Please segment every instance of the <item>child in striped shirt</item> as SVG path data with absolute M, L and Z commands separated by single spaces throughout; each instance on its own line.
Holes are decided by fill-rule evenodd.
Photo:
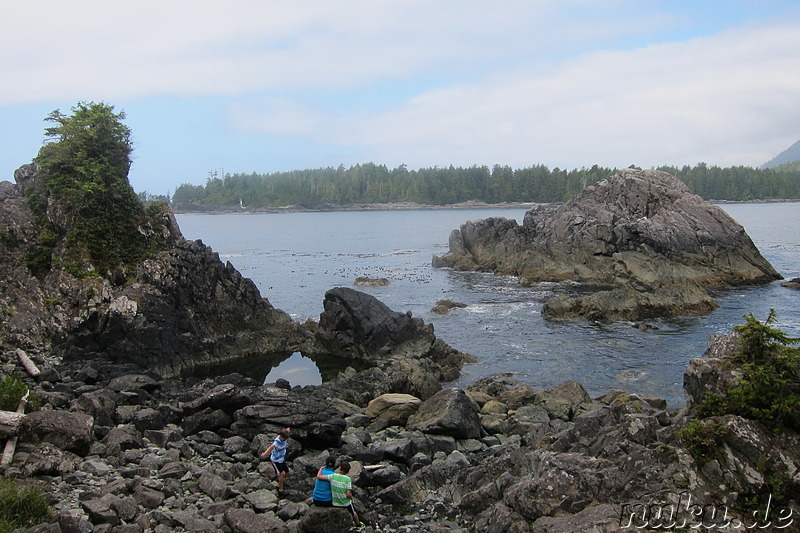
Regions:
M 319 470 L 317 475 L 317 479 L 330 482 L 332 494 L 332 498 L 333 506 L 346 508 L 352 515 L 355 524 L 360 524 L 359 518 L 352 501 L 352 486 L 350 477 L 346 475 L 350 472 L 350 463 L 344 460 L 335 473 L 327 475 L 322 473 L 324 467 Z
M 275 470 L 278 481 L 278 493 L 282 494 L 284 490 L 285 480 L 288 474 L 288 468 L 285 462 L 286 453 L 288 445 L 288 441 L 290 434 L 290 429 L 285 427 L 279 434 L 272 443 L 261 455 L 262 458 L 270 454 L 270 460 Z

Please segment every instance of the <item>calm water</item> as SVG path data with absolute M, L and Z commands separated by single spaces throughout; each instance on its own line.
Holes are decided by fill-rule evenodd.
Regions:
M 408 311 L 434 325 L 436 334 L 453 347 L 476 356 L 480 362 L 465 367 L 462 378 L 453 385 L 464 386 L 486 375 L 508 371 L 535 387 L 550 387 L 569 379 L 580 381 L 593 396 L 614 388 L 656 394 L 675 406 L 683 404 L 682 375 L 689 360 L 704 353 L 709 334 L 729 332 L 748 312 L 763 320 L 771 308 L 778 310 L 780 327 L 793 336 L 800 336 L 800 293 L 774 283 L 764 287 L 726 291 L 716 296 L 721 308 L 706 316 L 653 321 L 658 330 L 640 331 L 629 323 L 601 324 L 581 322 L 555 323 L 544 321 L 539 311 L 554 286 L 546 284 L 530 288 L 519 287 L 515 278 L 431 268 L 431 256 L 446 253 L 449 234 L 467 220 L 501 215 L 522 222 L 523 209 L 484 209 L 472 210 L 375 211 L 275 214 L 177 215 L 184 237 L 201 240 L 253 281 L 274 306 L 285 311 L 298 321 L 320 316 L 325 291 L 336 286 L 352 286 L 356 276 L 389 278 L 389 286 L 359 289 L 372 294 L 396 311 Z M 800 276 L 800 203 L 730 204 L 720 206 L 743 225 L 763 254 L 786 279 Z M 282 376 L 294 385 L 320 382 L 314 364 L 297 354 L 269 373 L 270 381 Z M 443 297 L 469 305 L 441 317 L 429 311 Z

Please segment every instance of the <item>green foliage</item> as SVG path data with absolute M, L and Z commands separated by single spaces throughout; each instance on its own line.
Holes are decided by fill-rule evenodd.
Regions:
M 561 202 L 569 199 L 585 188 L 613 175 L 618 170 L 596 166 L 572 170 L 550 169 L 543 164 L 515 170 L 508 166 L 437 167 L 408 170 L 404 164 L 394 169 L 367 162 L 346 169 L 342 166 L 263 174 L 230 174 L 220 177 L 215 172 L 209 173 L 205 186 L 185 184 L 178 187 L 171 199 L 178 208 L 236 207 L 242 201 L 245 207 L 256 208 L 295 205 L 305 206 L 412 202 L 429 205 L 444 205 L 474 200 L 489 203 L 516 202 Z M 757 169 L 743 166 L 723 168 L 700 163 L 692 167 L 659 167 L 685 182 L 692 191 L 708 200 L 741 201 L 760 199 L 800 199 L 800 169 Z
M 677 434 L 692 456 L 699 464 L 703 464 L 711 460 L 714 452 L 722 438 L 728 433 L 728 429 L 725 424 L 719 421 L 700 420 L 696 419 L 690 422 L 686 427 L 678 430 Z
M 20 400 L 28 390 L 25 384 L 17 375 L 9 374 L 0 379 L 0 410 L 9 411 L 16 411 Z
M 695 409 L 698 416 L 703 417 L 720 416 L 726 414 L 728 410 L 728 400 L 725 396 L 712 392 L 707 392 L 704 396 L 702 401 Z
M 773 308 L 764 322 L 759 321 L 751 314 L 745 316 L 745 324 L 734 327 L 741 337 L 743 350 L 734 357 L 734 361 L 741 365 L 741 376 L 738 384 L 722 394 L 708 394 L 696 412 L 701 416 L 730 413 L 752 419 L 760 420 L 776 429 L 787 427 L 800 431 L 800 349 L 791 346 L 800 340 L 788 337 L 784 332 L 772 326 L 778 317 Z
M 778 316 L 773 308 L 765 322 L 760 322 L 751 314 L 745 316 L 746 324 L 734 327 L 741 335 L 743 348 L 737 359 L 742 365 L 742 375 L 739 385 L 732 389 L 729 394 L 738 414 L 750 418 L 759 419 L 778 427 L 785 426 L 800 430 L 800 349 L 789 346 L 798 343 L 800 339 L 791 338 L 778 329 L 771 326 Z
M 41 149 L 34 161 L 39 165 L 45 185 L 45 194 L 56 201 L 66 218 L 65 226 L 52 232 L 54 239 L 48 234 L 49 228 L 45 225 L 39 240 L 39 247 L 28 257 L 28 265 L 34 273 L 46 272 L 50 267 L 46 257 L 52 254 L 55 242 L 66 239 L 64 267 L 79 278 L 90 276 L 93 271 L 103 274 L 111 271 L 120 265 L 136 263 L 153 251 L 153 245 L 139 228 L 146 222 L 142 205 L 130 185 L 127 178 L 131 162 L 131 131 L 121 122 L 125 116 L 123 112 L 115 113 L 114 107 L 103 103 L 81 103 L 72 108 L 73 114 L 68 116 L 55 109 L 46 119 L 54 125 L 45 129 L 45 133 L 49 140 Z M 31 207 L 43 219 L 43 210 L 47 203 L 37 191 L 28 196 Z
M 2 478 L 0 482 L 0 533 L 7 533 L 16 529 L 27 528 L 46 521 L 50 513 L 50 507 L 42 491 L 32 486 L 22 484 L 10 478 Z

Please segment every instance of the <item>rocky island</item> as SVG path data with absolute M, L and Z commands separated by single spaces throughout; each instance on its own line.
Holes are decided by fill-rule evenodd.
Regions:
M 0 251 L 4 255 L 0 281 L 0 438 L 8 441 L 0 464 L 1 492 L 22 485 L 42 493 L 49 508 L 34 517 L 18 511 L 1 517 L 27 533 L 218 531 L 233 533 L 343 532 L 351 530 L 351 517 L 345 510 L 312 506 L 310 499 L 315 474 L 329 456 L 350 462 L 356 506 L 367 531 L 505 532 L 576 533 L 682 529 L 731 530 L 774 527 L 797 531 L 800 494 L 798 351 L 781 332 L 753 319 L 730 335 L 712 337 L 706 355 L 691 362 L 685 376 L 687 407 L 675 410 L 658 398 L 615 390 L 594 399 L 574 380 L 538 391 L 506 374 L 487 377 L 462 390 L 445 386 L 472 357 L 451 348 L 423 320 L 390 309 L 367 293 L 336 287 L 326 293 L 320 320 L 297 324 L 261 296 L 255 286 L 200 242 L 184 240 L 168 206 L 145 207 L 130 201 L 126 153 L 100 159 L 112 162 L 113 172 L 85 175 L 86 166 L 70 167 L 69 135 L 67 147 L 50 148 L 15 174 L 17 184 L 0 183 Z M 231 372 L 193 376 L 194 371 L 236 359 L 279 361 L 295 350 L 314 359 L 326 377 L 322 386 L 293 387 L 286 380 L 264 384 Z M 285 490 L 279 494 L 273 468 L 259 458 L 280 429 L 291 427 L 287 459 L 290 471 Z M 644 281 L 647 262 L 636 253 L 603 248 L 582 263 L 624 267 Z M 769 280 L 776 275 L 752 255 L 738 259 L 727 257 L 729 283 Z M 78 108 L 75 119 L 114 118 L 106 106 Z M 697 272 L 692 281 L 702 286 L 699 262 L 682 270 Z M 70 117 L 53 116 L 63 128 L 74 126 Z M 651 209 L 646 216 L 659 221 L 666 213 Z M 594 280 L 607 283 L 625 275 L 619 273 Z M 609 225 L 606 243 L 618 246 Z M 78 137 L 94 130 L 80 126 Z
M 537 206 L 527 211 L 522 226 L 515 221 L 499 217 L 467 222 L 450 234 L 448 253 L 432 259 L 433 266 L 467 270 L 478 270 L 517 276 L 522 284 L 571 281 L 593 290 L 586 296 L 575 296 L 562 292 L 544 304 L 543 314 L 549 318 L 582 316 L 594 320 L 636 320 L 665 316 L 704 313 L 717 307 L 707 289 L 767 283 L 782 278 L 762 256 L 742 227 L 720 209 L 691 193 L 684 183 L 666 173 L 653 170 L 625 169 L 609 179 L 587 188 L 577 196 L 559 207 Z

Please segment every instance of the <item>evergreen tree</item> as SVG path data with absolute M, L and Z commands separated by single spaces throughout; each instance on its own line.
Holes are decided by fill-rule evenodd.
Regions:
M 116 113 L 113 106 L 102 103 L 89 103 L 79 102 L 72 110 L 72 115 L 66 115 L 57 110 L 51 112 L 45 120 L 55 124 L 44 131 L 48 139 L 34 160 L 39 166 L 46 194 L 61 210 L 63 221 L 57 218 L 55 229 L 66 242 L 66 267 L 74 276 L 83 277 L 95 271 L 104 274 L 123 264 L 129 264 L 144 258 L 151 249 L 155 239 L 148 241 L 147 218 L 144 208 L 128 181 L 132 149 L 130 129 L 121 122 L 125 117 L 124 112 Z

